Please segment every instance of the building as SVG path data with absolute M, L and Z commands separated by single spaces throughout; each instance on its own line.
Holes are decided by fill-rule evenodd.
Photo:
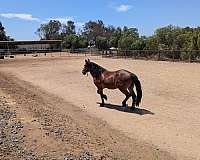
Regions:
M 62 41 L 60 40 L 42 40 L 38 41 L 0 41 L 0 55 L 18 54 L 24 53 L 22 54 L 29 53 L 42 53 L 53 52 L 57 52 L 62 50 Z

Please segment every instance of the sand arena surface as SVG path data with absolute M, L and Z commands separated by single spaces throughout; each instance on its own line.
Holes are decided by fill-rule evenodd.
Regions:
M 93 61 L 109 70 L 126 69 L 138 75 L 142 85 L 143 93 L 143 97 L 140 109 L 134 113 L 124 112 L 120 107 L 121 103 L 125 96 L 119 90 L 103 90 L 108 97 L 107 105 L 104 107 L 99 107 L 100 98 L 93 83 L 91 76 L 83 76 L 81 72 L 84 64 L 85 56 L 62 56 L 64 57 L 34 58 L 17 58 L 14 60 L 7 60 L 0 64 L 0 72 L 6 73 L 10 73 L 20 79 L 30 83 L 31 85 L 36 86 L 49 93 L 57 96 L 79 108 L 93 117 L 97 117 L 104 121 L 114 129 L 121 131 L 125 135 L 131 138 L 157 146 L 160 149 L 170 153 L 179 159 L 188 159 L 192 158 L 196 159 L 200 159 L 200 106 L 200 64 L 177 63 L 167 62 L 149 61 L 125 59 L 109 59 L 98 57 L 88 57 Z M 66 105 L 62 107 L 63 112 L 67 112 L 68 108 Z M 132 103 L 129 99 L 129 105 Z

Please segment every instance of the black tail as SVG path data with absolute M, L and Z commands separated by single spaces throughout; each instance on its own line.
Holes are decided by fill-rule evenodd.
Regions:
M 140 81 L 139 81 L 137 76 L 133 74 L 132 77 L 132 79 L 136 87 L 137 94 L 136 101 L 136 106 L 139 106 L 140 101 L 141 103 L 142 96 L 142 92 L 141 85 Z

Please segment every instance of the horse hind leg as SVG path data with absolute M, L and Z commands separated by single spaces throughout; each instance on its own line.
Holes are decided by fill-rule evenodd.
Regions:
M 122 102 L 122 106 L 125 107 L 126 105 L 127 100 L 131 97 L 131 95 L 128 91 L 127 89 L 120 89 L 119 87 L 119 89 L 122 93 L 126 95 L 126 97 Z
M 132 93 L 132 105 L 131 109 L 135 109 L 136 103 L 136 95 L 134 91 Z
M 105 100 L 107 101 L 107 96 L 104 94 L 102 95 Z
M 135 109 L 136 103 L 136 95 L 133 89 L 133 87 L 132 85 L 129 89 L 129 91 L 132 97 L 132 105 L 131 109 Z

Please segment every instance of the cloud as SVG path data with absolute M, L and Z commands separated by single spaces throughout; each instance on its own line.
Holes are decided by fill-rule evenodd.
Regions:
M 85 23 L 81 22 L 75 22 L 75 24 L 76 26 L 81 28 L 82 27 L 83 27 Z
M 31 15 L 32 14 L 22 13 L 0 13 L 0 17 L 2 17 L 12 19 L 19 19 L 27 21 L 35 21 L 39 22 L 41 20 L 38 18 L 36 18 Z
M 116 7 L 114 8 L 119 12 L 125 12 L 129 11 L 132 7 L 131 5 L 122 4 Z
M 54 20 L 60 21 L 62 23 L 66 24 L 68 20 L 69 21 L 74 21 L 74 18 L 72 17 L 58 17 L 54 18 L 48 18 L 47 21 Z M 45 22 L 45 21 L 44 20 L 44 22 Z

